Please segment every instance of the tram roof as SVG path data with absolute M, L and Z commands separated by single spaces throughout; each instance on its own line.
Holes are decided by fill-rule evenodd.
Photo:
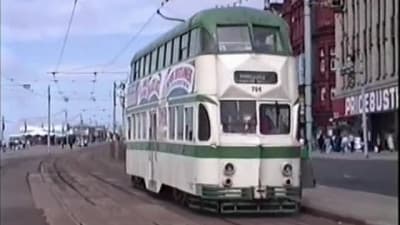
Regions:
M 207 30 L 211 34 L 215 34 L 217 24 L 229 25 L 248 24 L 248 23 L 260 25 L 284 28 L 280 30 L 288 36 L 288 26 L 285 20 L 279 16 L 269 11 L 265 11 L 253 8 L 245 7 L 231 7 L 227 8 L 214 8 L 201 11 L 195 14 L 184 22 L 178 25 L 158 38 L 136 53 L 135 54 L 131 62 L 132 63 L 138 58 L 148 53 L 155 48 L 177 36 L 186 32 L 195 27 L 201 27 Z

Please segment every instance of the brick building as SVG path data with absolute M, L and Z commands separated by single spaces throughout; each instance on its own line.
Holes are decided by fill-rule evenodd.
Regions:
M 335 28 L 334 11 L 330 8 L 317 5 L 313 5 L 311 10 L 312 30 L 313 55 L 312 86 L 312 93 L 313 97 L 312 102 L 313 106 L 312 109 L 315 128 L 325 128 L 330 125 L 330 119 L 333 118 L 332 101 L 335 91 Z M 290 37 L 293 50 L 298 62 L 300 99 L 304 99 L 304 10 L 304 0 L 285 0 L 282 9 L 282 16 L 287 22 L 290 28 Z M 300 121 L 304 123 L 304 116 Z

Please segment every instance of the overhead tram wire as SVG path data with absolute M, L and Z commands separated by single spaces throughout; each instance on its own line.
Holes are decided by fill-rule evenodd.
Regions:
M 65 49 L 69 35 L 71 27 L 75 12 L 77 3 L 77 0 L 74 0 L 74 3 L 73 8 L 71 13 L 70 18 L 68 22 L 67 30 L 64 37 L 62 46 L 59 57 L 58 58 L 57 63 L 55 69 L 55 71 L 57 71 L 62 61 L 64 54 Z
M 148 19 L 140 28 L 129 40 L 118 52 L 109 62 L 104 65 L 103 64 L 102 70 L 104 70 L 104 68 L 109 66 L 115 63 L 118 58 L 127 50 L 128 50 L 129 46 L 136 40 L 146 27 L 153 19 L 157 14 L 157 11 L 160 9 L 156 9 L 158 10 L 152 14 Z
M 77 72 L 77 70 L 81 70 L 89 68 L 97 67 L 101 67 L 101 69 L 99 69 L 103 72 L 97 72 L 99 73 L 103 73 L 105 68 L 109 66 L 114 64 L 121 55 L 127 50 L 128 50 L 129 46 L 136 40 L 146 27 L 153 19 L 159 12 L 160 9 L 164 7 L 167 3 L 171 1 L 172 0 L 163 0 L 161 3 L 160 7 L 158 7 L 155 11 L 146 21 L 140 28 L 117 53 L 114 57 L 111 58 L 108 63 L 102 64 L 98 64 L 90 66 L 84 66 L 75 68 L 70 70 L 69 72 Z
M 74 4 L 71 13 L 68 23 L 67 28 L 63 41 L 59 56 L 55 67 L 55 71 L 57 71 L 58 70 L 61 63 L 64 55 L 65 49 L 69 36 L 72 24 L 76 9 L 77 1 L 79 0 L 74 0 Z M 63 96 L 63 93 L 60 88 L 58 82 L 60 81 L 55 78 L 55 73 L 53 73 L 53 82 L 55 83 L 58 93 L 64 100 L 65 101 L 67 101 L 68 98 L 65 96 Z

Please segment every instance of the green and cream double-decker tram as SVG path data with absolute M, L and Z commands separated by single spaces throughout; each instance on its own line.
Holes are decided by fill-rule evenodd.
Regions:
M 282 18 L 269 12 L 243 7 L 212 9 L 199 12 L 137 53 L 131 63 L 130 81 L 127 92 L 126 127 L 127 146 L 126 161 L 126 172 L 130 175 L 135 186 L 141 186 L 157 194 L 168 190 L 175 200 L 194 208 L 222 213 L 260 212 L 289 213 L 298 211 L 301 197 L 300 166 L 300 146 L 296 138 L 298 115 L 298 92 L 294 58 L 292 56 L 288 33 L 288 26 Z

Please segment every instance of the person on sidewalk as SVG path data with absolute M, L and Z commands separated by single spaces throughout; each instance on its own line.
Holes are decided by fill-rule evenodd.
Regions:
M 343 154 L 348 152 L 348 138 L 346 134 L 342 137 L 341 142 L 340 150 Z
M 322 153 L 324 149 L 324 148 L 323 144 L 324 146 L 324 136 L 325 136 L 322 131 L 320 135 L 319 134 L 318 142 L 319 148 Z
M 387 134 L 387 140 L 388 150 L 391 152 L 395 151 L 394 150 L 394 142 L 392 133 L 391 132 Z
M 325 136 L 325 141 L 324 145 L 325 149 L 325 151 L 328 155 L 331 151 L 332 149 L 332 141 L 330 136 Z
M 349 140 L 350 152 L 353 153 L 354 151 L 354 137 L 352 133 L 351 132 L 349 136 Z

